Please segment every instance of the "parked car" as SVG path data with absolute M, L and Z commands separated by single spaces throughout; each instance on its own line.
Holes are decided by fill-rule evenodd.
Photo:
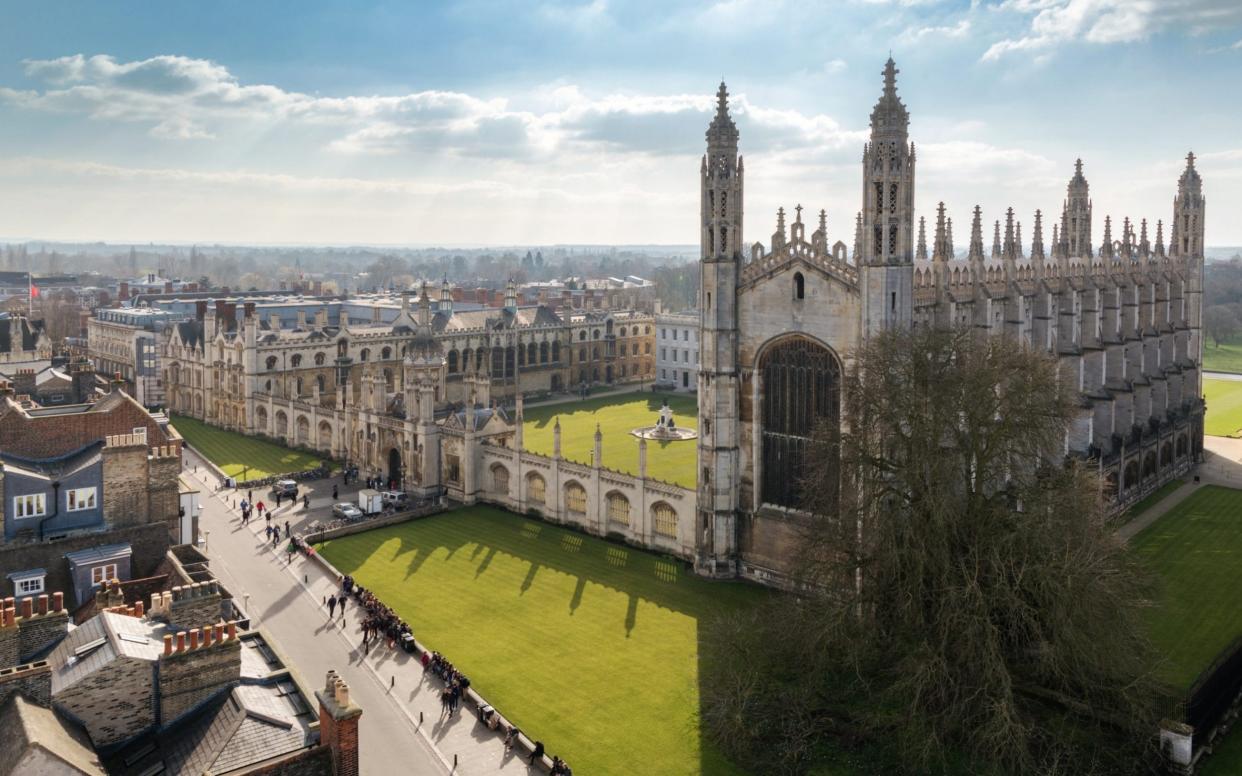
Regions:
M 362 512 L 358 507 L 351 503 L 345 502 L 341 502 L 333 505 L 332 512 L 334 518 L 346 520 L 356 520 L 360 519 L 364 516 Z
M 298 494 L 298 485 L 295 480 L 278 480 L 273 487 L 271 492 L 273 496 L 278 495 L 283 497 L 296 498 Z
M 407 493 L 400 491 L 385 491 L 381 493 L 383 505 L 394 510 L 402 510 L 408 508 L 409 502 L 409 498 Z

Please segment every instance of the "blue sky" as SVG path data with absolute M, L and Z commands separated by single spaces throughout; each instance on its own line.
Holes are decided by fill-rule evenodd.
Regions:
M 828 209 L 830 237 L 850 242 L 861 188 L 859 159 L 884 60 L 892 50 L 919 155 L 918 208 L 927 215 L 944 199 L 963 243 L 969 211 L 979 203 L 990 221 L 1011 205 L 1029 225 L 1035 208 L 1057 213 L 1076 156 L 1083 157 L 1098 217 L 1167 219 L 1186 151 L 1196 151 L 1208 198 L 1208 244 L 1242 244 L 1242 133 L 1242 4 L 1235 0 L 858 0 L 825 3 L 742 0 L 708 3 L 601 0 L 582 2 L 339 3 L 306 1 L 295 3 L 4 3 L 0 43 L 0 236 L 19 238 L 127 241 L 416 244 L 692 243 L 697 240 L 698 161 L 718 79 L 727 79 L 747 161 L 746 240 L 768 240 L 778 205 Z

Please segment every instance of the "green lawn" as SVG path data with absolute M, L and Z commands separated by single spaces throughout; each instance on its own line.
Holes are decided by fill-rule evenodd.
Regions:
M 1203 379 L 1204 393 L 1207 404 L 1207 414 L 1205 418 L 1205 433 L 1209 435 L 1222 436 L 1238 436 L 1242 426 L 1242 381 L 1214 379 Z
M 1242 565 L 1242 490 L 1205 485 L 1131 540 L 1131 545 L 1162 582 L 1161 599 L 1149 616 L 1153 641 L 1166 660 L 1161 672 L 1164 678 L 1177 688 L 1188 688 L 1200 674 L 1235 637 L 1242 633 L 1242 578 L 1237 571 Z
M 1185 484 L 1185 480 L 1181 478 L 1175 478 L 1140 500 L 1128 509 L 1125 515 L 1126 521 L 1138 516 L 1162 500 Z
M 772 593 L 744 583 L 707 581 L 692 575 L 683 564 L 488 507 L 474 507 L 326 542 L 319 548 L 323 556 L 402 614 L 420 641 L 445 655 L 470 677 L 472 685 L 526 733 L 584 774 L 733 774 L 737 770 L 699 739 L 699 623 L 706 615 L 761 601 Z
M 1203 351 L 1203 368 L 1207 371 L 1242 373 L 1242 337 L 1237 337 L 1230 341 L 1224 342 L 1217 348 L 1209 337 L 1205 340 Z
M 319 465 L 320 459 L 312 455 L 260 439 L 216 428 L 195 419 L 183 416 L 171 416 L 171 423 L 191 447 L 221 468 L 226 475 L 243 479 L 255 479 L 276 475 L 312 469 Z
M 562 432 L 562 455 L 567 460 L 590 464 L 596 423 L 602 431 L 602 466 L 632 474 L 638 474 L 638 438 L 629 433 L 636 427 L 654 425 L 664 399 L 668 398 L 677 426 L 697 429 L 697 400 L 691 396 L 671 394 L 631 393 L 529 408 L 524 411 L 524 446 L 528 451 L 549 456 L 553 451 L 553 430 L 555 419 L 559 418 Z M 690 488 L 696 487 L 696 441 L 658 442 L 647 440 L 647 476 Z

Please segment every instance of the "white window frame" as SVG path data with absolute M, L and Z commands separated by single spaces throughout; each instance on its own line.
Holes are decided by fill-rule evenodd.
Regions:
M 83 488 L 70 489 L 66 491 L 66 511 L 71 512 L 82 511 L 96 508 L 97 504 L 97 488 L 93 487 Z
M 14 580 L 15 594 L 18 597 L 23 597 L 40 594 L 44 592 L 45 576 L 37 576 L 24 579 Z
M 46 500 L 46 494 L 42 493 L 15 496 L 13 500 L 13 513 L 16 519 L 25 519 L 46 516 L 47 512 Z
M 105 582 L 117 578 L 117 563 L 107 563 L 91 567 L 91 581 L 92 587 L 99 587 Z

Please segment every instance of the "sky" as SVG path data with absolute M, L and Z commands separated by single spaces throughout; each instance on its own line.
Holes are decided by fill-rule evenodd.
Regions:
M 0 239 L 130 242 L 413 245 L 690 244 L 698 242 L 699 163 L 719 81 L 726 80 L 746 162 L 744 239 L 769 242 L 778 207 L 828 211 L 829 239 L 850 242 L 861 197 L 861 156 L 886 57 L 893 54 L 918 156 L 916 206 L 927 216 L 944 200 L 962 245 L 974 204 L 990 222 L 1012 206 L 1029 231 L 1035 209 L 1058 214 L 1075 158 L 1083 158 L 1097 218 L 1168 219 L 1186 152 L 1194 150 L 1205 185 L 1208 245 L 1242 245 L 1242 123 L 1242 3 L 1237 0 L 733 0 L 687 3 L 670 0 L 465 0 L 453 3 L 223 2 L 30 3 L 0 0 Z

